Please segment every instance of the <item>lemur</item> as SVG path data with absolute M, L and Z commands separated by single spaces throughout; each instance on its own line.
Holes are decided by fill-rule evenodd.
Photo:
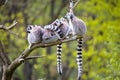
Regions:
M 67 14 L 65 16 L 68 20 L 71 30 L 72 28 L 73 36 L 76 36 L 78 39 L 77 53 L 77 57 L 78 71 L 78 80 L 82 79 L 81 78 L 82 72 L 82 42 L 83 44 L 82 36 L 83 38 L 86 33 L 86 26 L 83 20 L 82 20 L 75 16 L 72 9 L 73 9 L 73 1 L 72 0 L 68 0 L 70 1 L 70 9 L 68 13 L 67 11 Z
M 33 44 L 40 43 L 51 43 L 57 41 L 59 39 L 57 35 L 54 35 L 56 34 L 52 31 L 45 29 L 40 26 L 34 25 L 36 26 L 32 25 L 28 25 L 27 30 L 28 36 L 27 37 L 29 44 L 29 48 L 31 48 Z
M 43 29 L 41 27 L 30 25 L 28 25 L 27 30 L 28 35 L 27 36 L 28 41 L 29 45 L 29 48 L 31 48 L 33 44 L 37 43 L 42 42 L 42 37 Z
M 45 29 L 47 29 L 57 32 L 58 36 L 60 36 L 60 39 L 64 39 L 69 37 L 72 33 L 72 31 L 69 26 L 67 20 L 63 18 L 61 18 L 56 20 L 50 25 L 45 27 Z M 62 65 L 61 60 L 62 62 L 61 58 L 62 50 L 62 44 L 58 44 L 60 45 L 57 45 L 57 70 L 60 75 L 62 75 Z M 54 25 L 56 26 L 53 26 Z M 60 29 L 60 30 L 59 31 L 59 29 Z

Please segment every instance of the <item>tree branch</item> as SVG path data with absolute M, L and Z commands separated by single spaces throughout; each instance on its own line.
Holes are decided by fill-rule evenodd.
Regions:
M 8 27 L 3 25 L 0 25 L 0 29 L 4 30 L 18 37 L 23 38 L 21 36 L 10 30 L 13 29 L 18 22 L 15 20 L 16 21 L 12 21 L 14 22 L 9 26 Z
M 13 28 L 17 23 L 16 19 L 11 25 L 7 27 L 3 25 L 0 25 L 0 29 L 6 30 L 7 31 Z
M 38 58 L 42 58 L 46 56 L 28 56 L 30 57 L 26 57 L 25 60 L 35 59 Z
M 77 39 L 74 35 L 73 37 L 63 40 L 52 43 L 46 44 L 43 43 L 35 44 L 30 48 L 29 47 L 24 50 L 18 58 L 17 58 L 13 61 L 12 62 L 7 68 L 7 70 L 5 67 L 5 71 L 4 69 L 5 73 L 2 73 L 5 75 L 5 74 L 7 75 L 2 78 L 4 79 L 1 80 L 6 80 L 10 80 L 11 79 L 13 74 L 17 67 L 18 67 L 27 59 L 32 59 L 44 57 L 45 56 L 37 57 L 33 56 L 35 57 L 27 57 L 33 50 L 40 47 L 43 48 L 56 45 L 62 43 L 64 43 L 76 40 Z M 7 76 L 7 79 L 6 78 L 6 76 Z
M 40 47 L 45 48 L 43 47 L 48 47 L 56 45 L 62 43 L 70 42 L 78 39 L 78 37 L 77 39 L 74 35 L 73 37 L 59 41 L 57 41 L 53 43 L 46 44 L 42 43 L 38 44 L 32 46 L 32 49 Z
M 76 0 L 78 1 L 74 4 L 73 8 L 75 8 L 77 6 L 80 1 L 81 0 Z
M 9 72 L 12 72 L 11 75 L 13 72 L 22 62 L 21 60 L 25 60 L 30 53 L 35 49 L 40 47 L 43 48 L 56 45 L 62 43 L 68 42 L 76 40 L 76 38 L 74 37 L 67 39 L 60 41 L 59 41 L 52 43 L 47 44 L 41 43 L 33 45 L 29 50 L 29 47 L 24 50 L 19 57 L 14 60 L 10 65 L 8 68 Z

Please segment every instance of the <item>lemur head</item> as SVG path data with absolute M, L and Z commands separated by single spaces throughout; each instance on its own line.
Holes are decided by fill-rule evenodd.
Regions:
M 30 33 L 32 33 L 37 31 L 41 32 L 42 35 L 43 31 L 43 28 L 41 26 L 35 25 L 28 25 L 27 30 L 28 35 Z
M 72 9 L 70 9 L 65 16 L 65 18 L 70 19 L 72 19 L 74 15 Z
M 33 28 L 33 25 L 28 25 L 27 29 L 27 33 L 30 33 Z

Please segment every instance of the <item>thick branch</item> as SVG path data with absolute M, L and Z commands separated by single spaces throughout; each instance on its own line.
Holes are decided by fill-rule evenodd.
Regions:
M 34 45 L 32 48 L 32 49 L 40 47 L 45 48 L 43 47 L 48 47 L 56 45 L 62 43 L 70 42 L 76 40 L 77 38 L 75 36 L 73 37 L 59 41 L 52 43 L 46 44 L 42 43 Z
M 28 49 L 30 48 L 26 48 L 22 54 L 12 62 L 8 69 L 9 71 L 10 73 L 11 71 L 11 75 L 15 69 L 22 63 L 21 59 L 23 59 L 24 60 L 33 50 L 37 48 L 42 47 L 42 48 L 56 45 L 62 43 L 69 42 L 77 39 L 73 37 L 74 38 L 66 39 L 61 41 L 53 42 L 55 43 L 44 44 L 42 43 L 33 45 L 32 48 Z
M 24 50 L 18 58 L 17 58 L 8 66 L 7 71 L 7 75 L 9 75 L 9 78 L 10 80 L 16 68 L 22 64 L 22 61 L 23 63 L 25 59 L 29 59 L 38 58 L 36 57 L 27 57 L 33 50 L 37 48 L 42 47 L 42 48 L 56 45 L 62 43 L 64 43 L 76 40 L 77 38 L 76 37 L 72 37 L 72 38 L 67 39 L 60 41 L 59 41 L 52 43 L 47 44 L 41 43 L 33 45 L 29 50 L 29 47 Z

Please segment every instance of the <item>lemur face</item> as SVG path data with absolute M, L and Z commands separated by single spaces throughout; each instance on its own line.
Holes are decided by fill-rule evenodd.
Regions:
M 33 25 L 28 25 L 27 29 L 27 33 L 30 33 L 33 28 Z
M 69 19 L 70 19 L 70 18 L 72 14 L 70 12 L 66 12 L 68 13 L 64 16 Z
M 72 19 L 74 15 L 73 11 L 71 9 L 70 12 L 69 10 L 65 16 L 67 19 Z

